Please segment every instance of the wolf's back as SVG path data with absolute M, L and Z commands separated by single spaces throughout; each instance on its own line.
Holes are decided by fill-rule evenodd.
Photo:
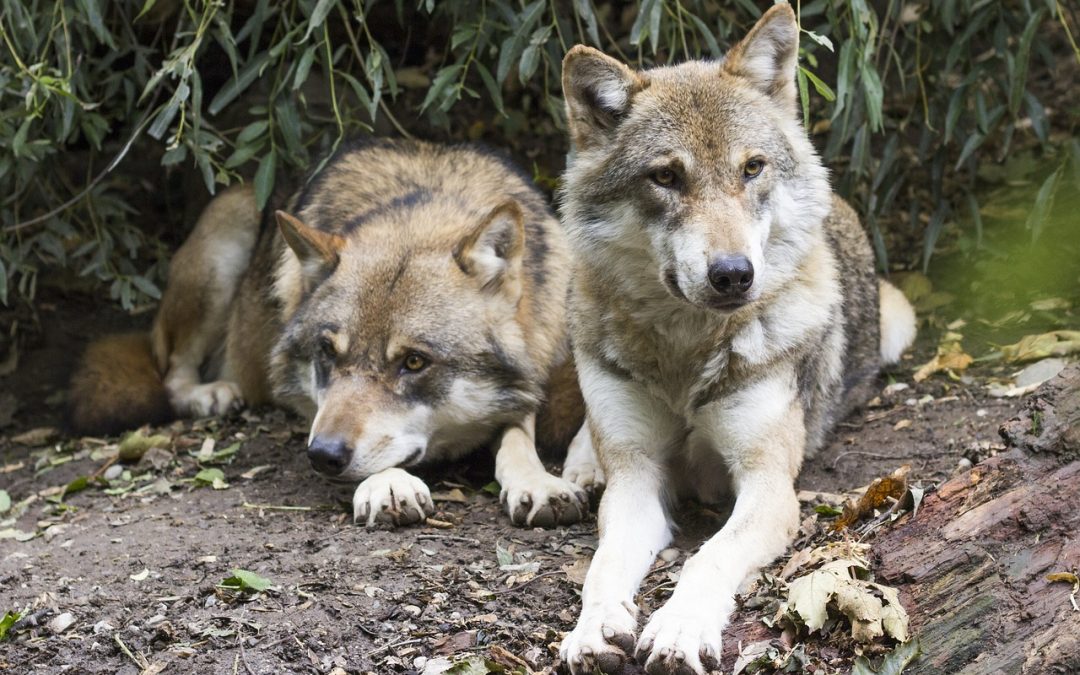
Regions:
M 145 424 L 154 424 L 167 421 L 174 416 L 162 378 L 153 358 L 150 333 L 132 333 L 105 337 L 89 345 L 71 380 L 68 402 L 68 424 L 72 431 L 81 435 L 103 435 L 116 433 Z

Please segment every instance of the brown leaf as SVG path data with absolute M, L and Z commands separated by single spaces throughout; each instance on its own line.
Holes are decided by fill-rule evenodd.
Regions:
M 887 503 L 887 499 L 900 499 L 907 490 L 907 476 L 911 469 L 910 465 L 904 465 L 886 477 L 875 479 L 868 487 L 866 491 L 857 502 L 850 500 L 844 505 L 844 513 L 833 523 L 833 529 L 839 531 L 847 528 Z
M 937 348 L 935 356 L 928 362 L 924 364 L 914 373 L 913 378 L 916 382 L 921 382 L 937 372 L 945 371 L 955 378 L 973 362 L 973 357 L 963 351 L 961 344 L 962 335 L 954 332 L 948 332 L 943 337 Z
M 470 649 L 476 645 L 477 631 L 473 630 L 459 632 L 453 635 L 445 636 L 436 639 L 432 645 L 434 653 L 442 655 L 451 655 L 466 650 Z
M 590 563 L 592 559 L 585 557 L 579 557 L 571 563 L 562 565 L 561 568 L 566 574 L 568 580 L 579 587 L 583 586 Z

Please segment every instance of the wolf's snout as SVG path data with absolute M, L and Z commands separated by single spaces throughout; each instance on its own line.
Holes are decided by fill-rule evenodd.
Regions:
M 752 263 L 745 255 L 716 257 L 710 264 L 708 270 L 708 280 L 715 291 L 724 296 L 734 299 L 738 296 L 747 292 L 752 287 L 754 276 L 754 269 Z
M 341 474 L 349 463 L 351 450 L 346 442 L 342 439 L 335 437 L 315 436 L 311 441 L 307 450 L 309 460 L 316 471 L 328 476 L 337 476 Z

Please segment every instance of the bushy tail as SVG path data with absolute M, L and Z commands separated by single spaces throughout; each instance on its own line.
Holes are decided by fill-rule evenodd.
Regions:
M 536 442 L 539 449 L 547 456 L 563 458 L 569 445 L 584 421 L 585 405 L 578 383 L 576 369 L 572 358 L 568 358 L 565 363 L 554 369 L 548 383 L 547 399 L 538 414 L 536 424 Z
M 162 377 L 154 361 L 149 333 L 133 333 L 106 337 L 89 345 L 71 379 L 68 400 L 68 424 L 72 432 L 81 435 L 102 435 L 113 434 L 147 424 L 158 424 L 172 419 L 174 415 Z
M 879 288 L 880 352 L 884 364 L 897 363 L 906 349 L 913 343 L 916 333 L 916 318 L 914 309 L 902 292 L 887 281 L 880 280 Z

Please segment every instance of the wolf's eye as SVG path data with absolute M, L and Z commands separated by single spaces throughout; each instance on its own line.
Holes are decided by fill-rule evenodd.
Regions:
M 319 341 L 319 350 L 321 355 L 328 360 L 331 361 L 335 360 L 337 356 L 336 348 L 332 340 L 327 337 L 322 337 Z
M 678 178 L 675 172 L 669 169 L 661 169 L 651 174 L 651 178 L 658 186 L 669 188 L 674 186 L 677 182 Z
M 743 169 L 744 177 L 749 178 L 753 178 L 757 176 L 761 173 L 765 166 L 764 160 L 758 159 L 751 159 L 744 165 Z
M 429 363 L 428 359 L 416 352 L 412 352 L 405 357 L 402 363 L 402 367 L 405 372 L 414 373 L 422 371 Z

